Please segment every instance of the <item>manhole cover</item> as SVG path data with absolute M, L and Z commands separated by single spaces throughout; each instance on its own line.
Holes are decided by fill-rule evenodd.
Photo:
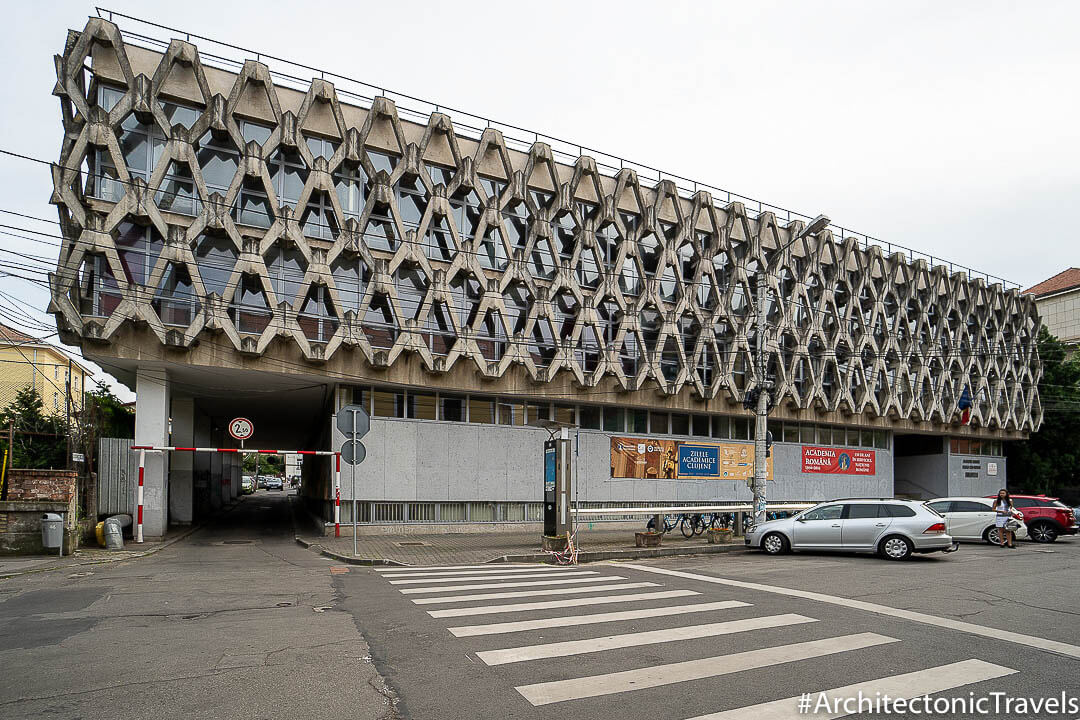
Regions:
M 394 543 L 400 547 L 415 546 L 429 546 L 429 544 L 425 542 L 419 541 L 405 541 Z
M 222 544 L 238 545 L 247 544 L 251 544 L 254 542 L 250 540 L 226 540 Z

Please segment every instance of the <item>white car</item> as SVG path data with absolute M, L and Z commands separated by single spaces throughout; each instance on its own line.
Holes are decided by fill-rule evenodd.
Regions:
M 992 507 L 993 499 L 979 497 L 945 497 L 927 501 L 926 505 L 945 517 L 949 535 L 957 540 L 970 541 L 983 541 L 994 544 L 1001 543 L 995 523 L 996 514 Z M 1027 527 L 1023 521 L 1023 514 L 1018 510 L 1016 514 L 1020 527 L 1015 532 L 1016 540 L 1028 539 Z

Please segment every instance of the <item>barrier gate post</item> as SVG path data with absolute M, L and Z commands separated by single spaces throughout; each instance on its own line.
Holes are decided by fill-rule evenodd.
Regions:
M 144 479 L 145 457 L 145 450 L 140 449 L 139 454 L 138 480 L 137 499 L 137 510 L 136 543 L 143 543 L 143 517 L 144 495 Z
M 340 453 L 335 453 L 335 474 L 334 478 L 335 492 L 335 507 L 334 511 L 335 531 L 335 538 L 340 537 L 340 466 L 341 458 Z

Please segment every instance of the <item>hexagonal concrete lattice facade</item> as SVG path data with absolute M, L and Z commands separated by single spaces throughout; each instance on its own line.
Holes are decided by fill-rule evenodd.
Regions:
M 782 412 L 792 416 L 837 413 L 880 424 L 931 429 L 955 422 L 959 397 L 966 387 L 974 399 L 972 425 L 987 430 L 1022 432 L 1037 429 L 1042 417 L 1036 386 L 1041 371 L 1034 341 L 1039 322 L 1031 298 L 968 276 L 820 231 L 781 249 L 804 228 L 764 212 L 752 217 L 740 203 L 721 205 L 706 192 L 682 193 L 668 180 L 646 188 L 632 169 L 605 176 L 589 156 L 562 164 L 544 142 L 514 150 L 496 129 L 459 136 L 448 116 L 435 112 L 425 122 L 406 122 L 387 98 L 354 104 L 340 103 L 334 84 L 315 78 L 305 92 L 277 84 L 266 65 L 248 60 L 235 72 L 204 66 L 194 45 L 174 39 L 163 53 L 125 44 L 116 25 L 93 17 L 81 33 L 72 33 L 55 69 L 66 134 L 53 186 L 65 238 L 52 284 L 52 311 L 66 340 L 95 344 L 103 354 L 122 342 L 155 343 L 182 354 L 213 337 L 238 359 L 289 356 L 311 374 L 330 368 L 351 378 L 419 378 L 435 387 L 468 389 L 470 382 L 540 396 L 549 387 L 573 387 L 602 401 L 735 412 L 754 378 L 753 278 L 762 264 L 771 263 L 767 350 Z

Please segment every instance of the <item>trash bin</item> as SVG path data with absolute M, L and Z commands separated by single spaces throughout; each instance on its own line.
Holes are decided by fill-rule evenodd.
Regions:
M 62 515 L 55 513 L 44 513 L 41 520 L 42 534 L 42 545 L 47 549 L 58 549 L 62 547 L 63 539 L 63 519 Z
M 123 550 L 123 527 L 121 521 L 115 517 L 110 517 L 104 523 L 104 536 L 106 549 L 111 550 Z

